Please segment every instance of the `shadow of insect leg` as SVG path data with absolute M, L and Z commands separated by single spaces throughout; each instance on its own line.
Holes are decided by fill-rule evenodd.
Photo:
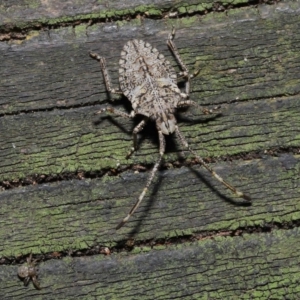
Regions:
M 120 229 L 129 219 L 133 214 L 139 206 L 143 199 L 148 189 L 151 184 L 158 169 L 161 163 L 163 155 L 164 155 L 166 145 L 165 138 L 161 131 L 160 130 L 158 131 L 159 135 L 159 141 L 160 145 L 159 150 L 159 157 L 156 162 L 152 170 L 145 186 L 137 201 L 132 208 L 126 217 L 120 222 L 116 228 L 116 229 Z
M 237 190 L 237 189 L 227 182 L 219 175 L 207 164 L 204 161 L 194 150 L 192 150 L 184 137 L 179 130 L 178 126 L 176 126 L 175 131 L 175 132 L 181 143 L 183 147 L 189 150 L 196 158 L 200 163 L 202 165 L 211 173 L 211 175 L 226 187 L 239 197 L 243 198 L 247 201 L 251 201 L 251 198 L 247 195 L 242 192 Z

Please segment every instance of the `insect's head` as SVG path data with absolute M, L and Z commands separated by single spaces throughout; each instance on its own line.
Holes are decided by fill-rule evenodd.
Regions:
M 161 131 L 164 135 L 168 135 L 173 133 L 175 130 L 176 123 L 177 123 L 175 118 L 173 114 L 167 114 L 169 115 L 163 114 L 162 116 L 157 119 L 156 123 L 157 129 Z

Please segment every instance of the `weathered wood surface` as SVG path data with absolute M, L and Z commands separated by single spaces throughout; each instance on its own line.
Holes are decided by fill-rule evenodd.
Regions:
M 135 123 L 121 118 L 93 115 L 101 106 L 88 106 L 88 107 L 65 110 L 48 111 L 9 116 L 5 116 L 0 119 L 1 133 L 2 137 L 0 141 L 0 162 L 1 170 L 0 179 L 10 181 L 25 178 L 30 175 L 39 174 L 47 175 L 81 171 L 94 172 L 108 168 L 117 168 L 119 164 L 123 165 L 147 163 L 153 163 L 158 155 L 158 148 L 157 133 L 154 124 L 150 124 L 143 133 L 139 151 L 129 160 L 124 159 L 132 144 L 131 132 Z M 238 104 L 234 103 L 222 106 L 222 115 L 214 118 L 202 116 L 197 112 L 181 114 L 179 126 L 193 148 L 204 156 L 216 157 L 220 156 L 235 155 L 252 151 L 260 151 L 281 146 L 288 147 L 295 147 L 299 145 L 300 135 L 296 133 L 300 125 L 300 102 L 297 96 L 289 97 L 285 96 L 278 99 L 268 99 L 257 102 L 245 102 Z M 174 138 L 168 138 L 166 161 L 171 160 L 176 160 L 180 154 L 180 147 Z M 99 81 L 98 77 L 95 81 Z
M 41 279 L 44 289 L 37 291 L 30 286 L 25 290 L 16 279 L 16 266 L 2 266 L 1 276 L 6 285 L 2 299 L 24 299 L 24 297 L 34 299 L 73 299 L 78 296 L 82 299 L 246 299 L 296 299 L 300 293 L 299 282 L 300 278 L 299 271 L 300 232 L 298 227 L 294 229 L 258 235 L 247 235 L 240 237 L 215 238 L 214 240 L 204 240 L 191 243 L 178 245 L 139 249 L 140 253 L 115 255 L 108 257 L 98 256 L 70 258 L 48 261 L 40 265 Z
M 100 107 L 94 107 L 95 103 L 108 103 L 99 64 L 88 56 L 89 50 L 97 51 L 107 58 L 113 81 L 116 85 L 117 65 L 120 51 L 125 41 L 134 37 L 147 39 L 170 58 L 176 66 L 165 44 L 172 22 L 178 29 L 176 41 L 180 49 L 180 53 L 191 69 L 201 68 L 201 73 L 193 82 L 192 98 L 204 105 L 222 105 L 222 116 L 203 123 L 207 118 L 196 113 L 192 119 L 182 116 L 184 123 L 180 126 L 195 150 L 207 150 L 205 156 L 229 155 L 278 147 L 298 147 L 300 134 L 294 134 L 299 126 L 299 37 L 299 17 L 296 13 L 269 7 L 270 12 L 261 17 L 262 12 L 244 9 L 202 18 L 181 19 L 175 22 L 150 20 L 126 22 L 118 25 L 110 24 L 58 29 L 47 32 L 38 31 L 33 33 L 21 44 L 6 43 L 1 45 L 0 61 L 1 65 L 0 105 L 3 116 L 1 123 L 1 180 L 14 180 L 34 174 L 56 174 L 78 170 L 91 171 L 114 167 L 118 164 L 143 163 L 153 162 L 157 149 L 155 127 L 150 127 L 151 133 L 145 135 L 146 139 L 137 155 L 127 162 L 124 157 L 132 143 L 130 133 L 133 127 L 132 121 L 115 118 L 115 125 L 93 115 Z M 40 110 L 44 112 L 29 113 Z
M 139 241 L 193 234 L 204 231 L 236 230 L 248 226 L 262 226 L 267 222 L 290 222 L 300 218 L 299 186 L 298 184 L 300 160 L 291 155 L 284 155 L 277 158 L 270 158 L 230 164 L 218 164 L 215 169 L 222 175 L 253 197 L 253 205 L 246 207 L 241 199 L 231 199 L 231 194 L 208 176 L 206 172 L 198 167 L 175 169 L 161 172 L 150 194 L 127 226 L 116 232 L 114 228 L 133 204 L 146 179 L 146 174 L 133 174 L 127 171 L 119 177 L 105 177 L 98 179 L 55 183 L 9 190 L 1 193 L 1 221 L 4 225 L 0 231 L 2 243 L 0 256 L 17 256 L 31 249 L 34 253 L 58 251 L 67 251 L 71 249 L 84 249 L 96 243 L 105 246 L 116 247 L 120 241 L 134 233 L 134 238 Z
M 300 125 L 300 3 L 292 1 L 271 5 L 228 10 L 224 13 L 210 13 L 205 16 L 182 17 L 176 20 L 137 18 L 133 20 L 79 25 L 47 30 L 32 30 L 26 33 L 26 40 L 8 40 L 0 43 L 0 178 L 3 187 L 14 187 L 0 192 L 1 242 L 0 292 L 5 299 L 31 298 L 66 299 L 75 296 L 109 299 L 123 297 L 128 298 L 165 299 L 183 296 L 192 299 L 264 299 L 273 296 L 278 299 L 287 294 L 293 300 L 299 293 L 299 230 L 290 228 L 299 225 L 300 159 L 299 155 Z M 90 49 L 106 57 L 112 80 L 116 86 L 119 54 L 124 43 L 130 38 L 142 38 L 154 45 L 176 65 L 164 42 L 173 24 L 177 28 L 176 43 L 183 58 L 191 70 L 200 68 L 201 72 L 193 81 L 191 98 L 206 106 L 221 105 L 222 115 L 212 118 L 191 110 L 179 114 L 180 127 L 193 148 L 203 156 L 217 160 L 212 166 L 225 178 L 253 197 L 253 205 L 245 206 L 197 165 L 177 167 L 181 149 L 171 137 L 167 139 L 166 171 L 161 171 L 139 210 L 125 228 L 117 232 L 113 229 L 128 211 L 145 183 L 149 170 L 157 155 L 157 135 L 153 124 L 143 130 L 139 151 L 128 161 L 125 156 L 132 143 L 130 133 L 135 123 L 119 118 L 93 115 L 99 108 L 108 103 L 99 64 L 88 56 Z M 20 254 L 27 255 L 31 251 L 41 262 L 40 272 L 42 291 L 24 288 L 16 276 L 17 265 L 8 265 L 9 261 L 21 263 Z M 43 19 L 45 24 L 60 24 L 60 18 L 68 13 L 62 9 L 54 16 L 36 7 L 35 14 L 22 13 L 19 4 L 0 16 L 0 24 L 24 21 L 24 28 L 31 28 L 30 22 Z M 100 13 L 99 8 L 86 6 L 71 14 L 74 20 L 93 18 L 85 12 Z M 214 240 L 202 240 L 203 233 L 213 236 L 218 232 L 227 235 L 239 235 L 233 238 L 218 237 Z M 82 251 L 83 258 L 66 257 L 61 261 L 50 259 L 52 252 L 62 257 Z M 153 3 L 154 8 L 170 10 L 175 3 L 163 0 L 160 4 Z M 129 236 L 137 245 L 128 255 L 124 244 Z M 94 249 L 110 247 L 112 256 L 104 256 Z M 131 108 L 123 98 L 116 105 L 126 110 Z M 147 247 L 147 243 L 158 239 L 164 246 Z M 134 170 L 140 166 L 146 168 L 146 172 L 135 175 Z M 133 14 L 125 1 L 123 15 Z M 227 162 L 218 161 L 219 156 L 227 157 Z M 84 256 L 93 248 L 93 257 Z M 277 157 L 267 155 L 280 150 Z M 267 227 L 272 233 L 264 233 Z M 188 239 L 200 239 L 193 243 Z M 199 2 L 196 11 L 203 3 Z
M 216 1 L 210 0 L 189 0 L 188 2 L 180 0 L 125 0 L 121 1 L 117 0 L 103 1 L 85 1 L 84 6 L 80 0 L 64 1 L 54 0 L 46 2 L 44 1 L 23 1 L 7 0 L 4 2 L 0 3 L 0 27 L 5 30 L 17 24 L 19 28 L 39 27 L 43 25 L 49 26 L 57 25 L 62 26 L 68 22 L 104 19 L 106 18 L 121 19 L 126 15 L 126 19 L 134 17 L 138 14 L 143 14 L 148 17 L 152 17 L 161 18 L 170 15 L 177 16 L 189 14 L 204 13 L 210 10 L 217 10 L 223 9 L 228 6 L 243 4 L 250 2 L 249 0 L 237 0 L 233 1 L 229 0 Z

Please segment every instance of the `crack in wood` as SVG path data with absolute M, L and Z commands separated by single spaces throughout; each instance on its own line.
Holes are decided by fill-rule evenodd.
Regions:
M 110 168 L 89 172 L 85 171 L 67 172 L 54 175 L 55 174 L 48 175 L 40 174 L 30 175 L 25 178 L 23 178 L 12 180 L 7 180 L 0 182 L 0 190 L 8 190 L 16 188 L 41 184 L 65 181 L 77 180 L 81 180 L 101 178 L 104 176 L 122 176 L 122 174 L 128 171 L 143 172 L 149 172 L 153 166 L 153 164 L 130 164 L 128 165 L 122 165 L 116 168 Z M 282 154 L 300 154 L 300 147 L 274 147 L 276 148 L 267 149 L 260 151 L 241 152 L 237 154 L 217 157 L 204 157 L 205 163 L 216 163 L 222 161 L 231 161 L 260 159 L 267 157 L 277 157 Z M 185 159 L 183 158 L 175 161 L 169 161 L 162 164 L 159 170 L 160 171 L 171 169 L 178 169 L 182 167 L 191 167 L 201 165 L 195 158 L 191 158 Z
M 87 247 L 88 248 L 77 250 L 71 249 L 67 251 L 57 251 L 39 254 L 36 255 L 32 254 L 32 258 L 38 263 L 56 259 L 62 259 L 65 257 L 78 257 L 93 256 L 101 254 L 105 256 L 111 254 L 124 252 L 129 253 L 138 248 L 142 250 L 145 247 L 153 249 L 175 245 L 189 244 L 196 241 L 200 241 L 210 239 L 214 239 L 218 237 L 233 237 L 242 236 L 246 234 L 257 234 L 270 233 L 276 230 L 289 230 L 300 226 L 300 219 L 280 223 L 275 221 L 267 222 L 262 225 L 258 225 L 242 227 L 232 230 L 208 231 L 198 232 L 191 235 L 185 235 L 168 238 L 169 237 L 164 238 L 144 240 L 136 240 L 132 237 L 127 238 L 129 239 L 119 241 L 116 246 L 110 247 L 106 245 L 95 244 Z M 25 263 L 29 254 L 28 253 L 17 256 L 6 256 L 0 258 L 0 265 L 20 265 Z
M 281 2 L 280 0 L 256 0 L 251 2 L 241 3 L 222 3 L 217 1 L 213 3 L 212 7 L 201 11 L 197 10 L 192 12 L 183 12 L 178 10 L 178 8 L 159 8 L 160 16 L 156 14 L 152 15 L 147 12 L 148 11 L 142 12 L 129 13 L 120 14 L 108 17 L 96 18 L 98 17 L 88 17 L 80 16 L 80 19 L 76 19 L 69 21 L 57 21 L 57 23 L 51 25 L 44 21 L 37 20 L 31 21 L 26 24 L 22 24 L 22 28 L 15 24 L 10 23 L 0 26 L 0 40 L 5 42 L 13 40 L 25 40 L 29 32 L 34 30 L 39 31 L 46 31 L 66 27 L 71 27 L 75 28 L 76 26 L 86 24 L 87 28 L 92 25 L 97 24 L 104 24 L 110 22 L 114 22 L 126 20 L 141 19 L 147 19 L 160 20 L 168 18 L 179 19 L 189 17 L 206 15 L 212 12 L 222 12 L 247 7 L 256 7 L 261 4 L 268 5 L 272 5 Z

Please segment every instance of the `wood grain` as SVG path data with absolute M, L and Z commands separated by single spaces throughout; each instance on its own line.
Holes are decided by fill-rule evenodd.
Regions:
M 285 230 L 259 235 L 245 235 L 241 237 L 219 237 L 212 240 L 201 240 L 189 244 L 163 247 L 141 248 L 137 254 L 121 254 L 104 257 L 97 256 L 73 258 L 69 257 L 62 260 L 54 260 L 40 264 L 41 281 L 44 288 L 40 291 L 33 289 L 31 285 L 25 290 L 16 279 L 16 266 L 6 266 L 2 268 L 0 286 L 4 294 L 5 299 L 22 299 L 26 298 L 43 299 L 71 299 L 75 297 L 101 299 L 117 299 L 121 297 L 125 299 L 184 299 L 282 299 L 299 295 L 299 255 L 300 235 L 299 228 Z
M 187 2 L 179 0 L 174 1 L 166 0 L 124 0 L 121 2 L 117 0 L 112 0 L 108 2 L 103 1 L 95 2 L 88 1 L 83 4 L 80 0 L 65 1 L 53 0 L 48 2 L 31 0 L 25 1 L 8 0 L 0 4 L 0 29 L 8 30 L 17 25 L 20 29 L 45 26 L 66 26 L 66 24 L 79 23 L 87 20 L 112 19 L 133 18 L 137 15 L 143 15 L 147 17 L 158 18 L 168 17 L 169 15 L 180 16 L 188 14 L 203 13 L 220 9 L 224 9 L 229 6 L 243 4 L 250 2 L 249 0 L 237 0 L 233 3 L 230 1 L 217 2 L 204 0 L 191 0 Z
M 233 7 L 224 12 L 213 12 L 214 2 L 193 1 L 188 3 L 164 1 L 146 3 L 113 1 L 108 8 L 105 4 L 85 5 L 53 1 L 49 4 L 10 1 L 0 6 L 0 177 L 2 189 L 0 196 L 0 264 L 0 293 L 3 299 L 71 299 L 75 297 L 105 299 L 134 298 L 157 299 L 270 299 L 299 299 L 299 246 L 300 112 L 300 3 L 289 1 L 268 5 Z M 115 116 L 95 115 L 98 110 L 109 103 L 99 64 L 88 55 L 90 50 L 106 57 L 113 85 L 118 86 L 118 62 L 123 44 L 131 38 L 145 39 L 164 54 L 178 70 L 177 64 L 167 48 L 166 39 L 173 25 L 177 29 L 175 41 L 181 55 L 191 71 L 200 68 L 200 74 L 193 80 L 191 98 L 206 107 L 221 106 L 219 115 L 207 117 L 192 109 L 178 113 L 179 126 L 193 149 L 203 156 L 219 174 L 253 198 L 253 204 L 246 205 L 221 186 L 186 153 L 187 164 L 179 163 L 183 155 L 174 137 L 168 137 L 164 165 L 138 211 L 126 226 L 117 232 L 114 228 L 130 209 L 143 187 L 158 152 L 157 134 L 154 124 L 147 126 L 140 136 L 139 151 L 127 161 L 124 157 L 132 144 L 131 132 L 138 119 L 132 122 Z M 39 262 L 42 291 L 37 291 L 30 285 L 25 289 L 17 276 L 17 268 L 31 251 Z M 112 105 L 130 112 L 130 105 L 124 97 Z M 108 247 L 112 253 L 109 257 L 101 254 L 100 247 Z M 176 12 L 178 19 L 168 19 L 168 12 Z M 127 240 L 134 241 L 134 247 L 129 249 L 126 245 Z
M 209 176 L 207 172 L 198 167 L 174 169 L 159 172 L 158 177 L 149 194 L 130 222 L 121 230 L 115 232 L 115 227 L 131 208 L 146 181 L 147 173 L 134 174 L 128 171 L 117 177 L 105 176 L 99 179 L 76 180 L 3 191 L 0 196 L 3 228 L 1 226 L 0 237 L 2 243 L 1 256 L 16 256 L 31 251 L 35 254 L 56 251 L 67 251 L 71 249 L 85 249 L 95 244 L 116 248 L 119 242 L 130 237 L 139 241 L 162 238 L 190 235 L 200 232 L 230 230 L 235 230 L 249 226 L 262 226 L 266 223 L 278 222 L 283 223 L 298 220 L 300 215 L 299 192 L 299 174 L 300 166 L 299 157 L 285 154 L 277 158 L 268 158 L 246 162 L 222 163 L 215 165 L 215 170 L 253 198 L 253 205 L 246 205 L 240 198 L 233 198 L 230 192 Z

